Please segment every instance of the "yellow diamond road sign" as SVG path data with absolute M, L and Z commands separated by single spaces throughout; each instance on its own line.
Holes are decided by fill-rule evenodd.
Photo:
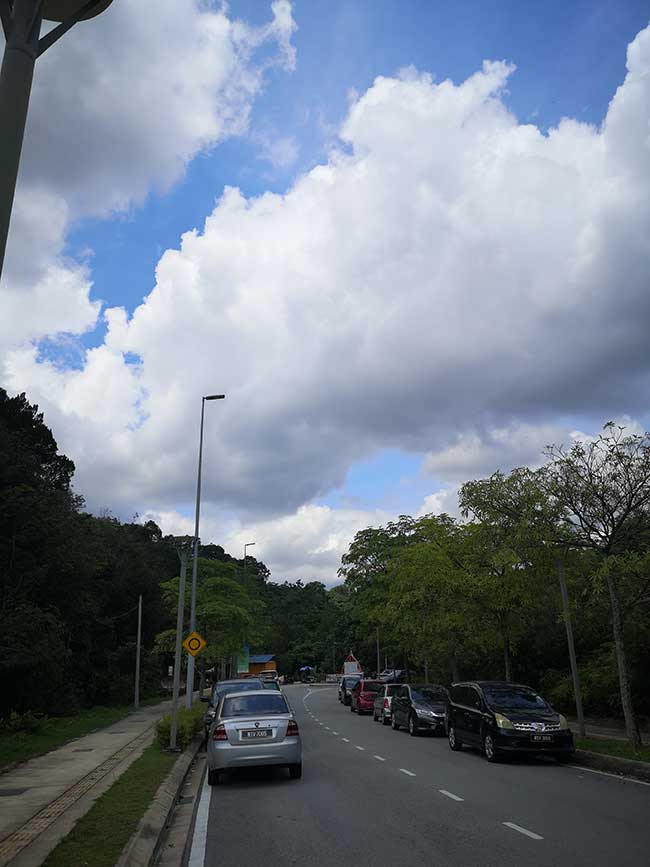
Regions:
M 207 646 L 207 642 L 203 638 L 198 632 L 194 631 L 188 635 L 183 642 L 183 646 L 192 656 L 196 656 Z

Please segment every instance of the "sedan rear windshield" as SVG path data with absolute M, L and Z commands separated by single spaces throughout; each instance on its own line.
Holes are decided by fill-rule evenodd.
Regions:
M 487 701 L 490 706 L 511 709 L 529 709 L 548 710 L 549 706 L 546 701 L 531 690 L 527 690 L 508 687 L 485 687 L 484 692 Z
M 214 688 L 214 697 L 217 698 L 222 695 L 236 692 L 258 690 L 264 687 L 260 680 L 254 679 L 256 680 L 244 680 L 231 683 L 218 683 Z
M 263 695 L 248 695 L 244 694 L 237 696 L 224 699 L 221 717 L 249 716 L 264 716 L 285 714 L 290 711 L 284 698 L 281 694 L 269 690 Z
M 347 677 L 343 679 L 343 684 L 346 688 L 355 685 L 359 682 L 359 678 L 357 677 Z
M 391 696 L 395 695 L 401 688 L 401 684 L 386 685 L 386 695 Z

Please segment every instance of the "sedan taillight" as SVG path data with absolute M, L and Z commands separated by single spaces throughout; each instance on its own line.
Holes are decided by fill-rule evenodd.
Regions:
M 390 707 L 390 702 L 388 698 L 386 696 L 383 701 L 383 705 L 384 709 L 389 709 Z
M 286 737 L 294 736 L 298 737 L 299 733 L 299 728 L 297 722 L 294 720 L 289 720 L 287 728 Z
M 223 741 L 228 739 L 225 727 L 223 724 L 219 724 L 214 730 L 211 738 L 215 741 Z

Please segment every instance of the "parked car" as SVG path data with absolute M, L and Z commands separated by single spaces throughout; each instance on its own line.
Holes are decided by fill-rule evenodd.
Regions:
M 553 755 L 558 762 L 568 762 L 574 754 L 573 736 L 565 717 L 557 712 L 529 686 L 497 681 L 476 681 L 453 684 L 451 688 L 447 722 L 449 745 L 452 750 L 459 750 L 465 745 L 481 749 L 489 762 L 496 762 L 506 753 L 515 752 Z
M 373 721 L 380 721 L 385 725 L 389 724 L 391 719 L 391 708 L 392 698 L 401 687 L 399 684 L 390 683 L 392 684 L 381 684 L 381 689 L 376 694 L 373 707 Z
M 405 670 L 395 669 L 384 669 L 377 677 L 377 679 L 385 683 L 403 683 L 407 678 L 407 674 Z
M 392 698 L 391 705 L 391 726 L 395 731 L 402 727 L 407 727 L 409 732 L 413 737 L 425 731 L 437 733 L 444 733 L 448 698 L 448 692 L 444 686 L 424 684 L 420 685 L 402 685 Z
M 338 690 L 338 700 L 345 705 L 349 705 L 351 700 L 350 695 L 350 691 L 355 684 L 360 680 L 361 676 L 359 675 L 346 675 L 341 678 Z
M 361 679 L 355 683 L 350 691 L 350 710 L 359 714 L 373 712 L 374 702 L 376 695 L 382 688 L 382 684 L 376 680 Z
M 201 701 L 208 703 L 209 707 L 204 716 L 204 725 L 205 739 L 207 740 L 209 729 L 214 719 L 220 697 L 227 693 L 233 693 L 241 691 L 248 691 L 259 690 L 263 688 L 263 682 L 257 678 L 242 679 L 218 681 L 213 687 L 210 697 L 202 696 Z
M 277 681 L 279 676 L 277 670 L 265 670 L 259 673 L 259 679 L 263 681 Z
M 281 693 L 280 685 L 278 680 L 264 679 L 262 682 L 264 689 L 274 690 Z
M 279 766 L 288 768 L 291 779 L 299 779 L 302 774 L 302 749 L 299 727 L 282 693 L 271 690 L 262 689 L 257 691 L 229 693 L 221 697 L 210 732 L 207 751 L 208 771 L 208 785 L 215 785 L 220 783 L 225 772 L 242 767 Z

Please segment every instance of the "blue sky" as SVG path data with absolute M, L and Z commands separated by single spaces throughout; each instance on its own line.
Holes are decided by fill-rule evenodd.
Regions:
M 293 8 L 298 30 L 293 40 L 297 50 L 297 70 L 292 74 L 276 71 L 252 109 L 251 137 L 230 139 L 191 162 L 184 180 L 164 195 L 151 194 L 145 206 L 110 220 L 86 220 L 70 234 L 68 248 L 74 256 L 89 248 L 95 298 L 133 310 L 154 285 L 154 268 L 164 250 L 178 246 L 181 233 L 201 227 L 226 185 L 239 186 L 248 197 L 270 190 L 283 193 L 296 175 L 326 159 L 327 145 L 347 111 L 349 91 L 365 92 L 377 75 L 392 75 L 409 64 L 431 73 L 435 80 L 449 78 L 458 83 L 477 70 L 484 59 L 506 60 L 518 66 L 510 81 L 507 102 L 521 122 L 529 121 L 547 130 L 565 115 L 600 124 L 614 90 L 624 77 L 626 45 L 650 18 L 650 5 L 644 0 L 591 0 L 537 3 L 530 0 L 455 0 L 448 2 L 409 0 L 297 0 Z M 295 163 L 285 168 L 275 168 L 261 158 L 255 133 L 295 138 L 300 152 Z M 258 0 L 236 0 L 229 5 L 232 15 L 260 25 L 268 16 L 268 7 Z M 104 336 L 101 328 L 84 338 L 85 345 L 97 345 Z
M 38 62 L 5 274 L 11 292 L 0 295 L 0 364 L 8 390 L 25 393 L 42 408 L 61 448 L 77 463 L 76 483 L 92 510 L 107 506 L 120 517 L 150 516 L 168 532 L 191 532 L 200 395 L 224 391 L 229 398 L 207 414 L 202 536 L 237 550 L 251 538 L 276 577 L 334 579 L 341 555 L 358 529 L 406 513 L 455 510 L 457 485 L 500 468 L 537 464 L 544 445 L 594 433 L 607 418 L 647 427 L 648 251 L 650 180 L 647 134 L 650 99 L 649 0 L 538 2 L 519 0 L 230 0 L 116 0 L 105 14 L 76 28 Z M 98 219 L 111 206 L 128 209 Z M 98 317 L 97 301 L 113 314 Z
M 649 5 L 641 0 L 523 2 L 512 0 L 454 0 L 450 2 L 408 0 L 296 0 L 293 14 L 299 28 L 293 40 L 297 50 L 297 69 L 291 74 L 274 70 L 252 110 L 249 136 L 229 139 L 191 163 L 183 181 L 164 194 L 151 194 L 144 206 L 110 220 L 85 220 L 70 233 L 68 251 L 77 256 L 90 249 L 94 296 L 110 306 L 122 305 L 131 312 L 153 288 L 155 267 L 164 249 L 178 247 L 180 234 L 194 227 L 200 228 L 227 184 L 240 187 L 247 197 L 268 191 L 285 192 L 296 176 L 326 159 L 327 149 L 348 107 L 350 90 L 363 93 L 378 75 L 392 75 L 407 65 L 429 73 L 438 81 L 449 77 L 458 83 L 476 71 L 484 59 L 503 59 L 516 64 L 517 70 L 510 80 L 506 102 L 521 122 L 532 122 L 545 131 L 567 115 L 599 125 L 615 88 L 624 78 L 626 45 L 648 21 Z M 438 481 L 421 471 L 422 457 L 391 448 L 354 463 L 343 486 L 325 494 L 317 501 L 334 507 L 381 509 L 397 512 L 413 510 Z M 260 155 L 259 137 L 291 137 L 297 146 L 297 159 L 286 167 L 272 165 Z M 230 14 L 260 26 L 268 18 L 268 8 L 258 0 L 233 0 Z M 103 340 L 105 329 L 101 326 L 81 339 L 85 346 L 96 346 Z M 78 356 L 58 344 L 54 353 L 69 366 L 78 363 Z

